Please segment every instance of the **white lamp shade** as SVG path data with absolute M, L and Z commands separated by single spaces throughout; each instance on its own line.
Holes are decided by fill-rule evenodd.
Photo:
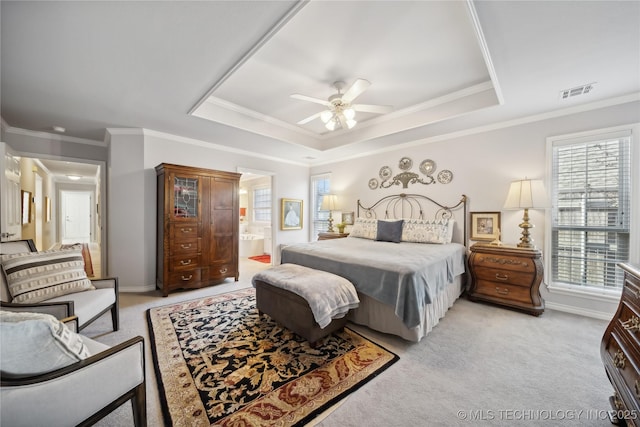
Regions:
M 348 120 L 353 120 L 355 117 L 355 110 L 351 109 L 353 108 L 348 108 L 343 111 L 343 113 L 344 117 Z
M 321 209 L 324 210 L 331 211 L 337 209 L 337 196 L 333 194 L 328 194 L 323 196 L 322 204 L 321 205 Z
M 329 131 L 333 131 L 336 127 L 336 121 L 332 119 L 333 120 L 328 121 L 325 125 L 325 126 Z
M 327 123 L 332 119 L 333 115 L 332 111 L 326 110 L 322 112 L 321 111 L 320 117 L 323 122 L 324 123 L 326 124 Z
M 546 208 L 551 206 L 550 202 L 543 184 L 542 180 L 533 180 L 525 179 L 512 182 L 504 205 L 504 209 L 513 209 Z

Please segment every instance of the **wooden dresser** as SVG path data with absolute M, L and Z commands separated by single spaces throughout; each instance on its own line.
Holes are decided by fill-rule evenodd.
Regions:
M 183 288 L 198 288 L 222 282 L 225 278 L 232 277 L 238 281 L 239 198 L 238 193 L 240 174 L 167 164 L 161 164 L 156 167 L 157 177 L 157 256 L 156 283 L 166 297 L 172 290 Z
M 470 288 L 467 294 L 469 299 L 475 301 L 485 301 L 525 311 L 530 314 L 538 316 L 544 312 L 544 301 L 540 295 L 539 288 L 543 278 L 542 253 L 536 249 L 525 249 L 509 245 L 475 244 L 470 248 L 469 265 L 471 280 Z
M 610 414 L 615 415 L 617 419 L 626 421 L 627 425 L 640 426 L 640 300 L 640 266 L 622 263 L 617 266 L 624 271 L 624 283 L 620 302 L 617 310 L 606 330 L 601 343 L 601 357 L 608 377 L 614 389 L 614 395 L 609 399 L 614 410 Z

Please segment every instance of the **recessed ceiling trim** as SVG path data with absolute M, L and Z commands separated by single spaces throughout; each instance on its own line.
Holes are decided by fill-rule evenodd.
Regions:
M 216 97 L 211 97 L 196 110 L 192 115 L 205 119 L 221 123 L 289 143 L 323 151 L 346 145 L 382 137 L 398 132 L 423 126 L 491 106 L 499 105 L 493 82 L 487 81 L 430 100 L 422 103 L 359 123 L 356 128 L 349 130 L 341 130 L 319 134 Z
M 291 124 L 268 115 L 243 107 L 239 105 L 211 95 L 206 102 L 227 109 L 227 110 L 241 114 L 282 127 L 294 132 L 298 132 L 309 137 L 317 137 L 317 134 L 313 132 L 296 125 Z M 195 115 L 200 117 L 197 110 L 194 114 Z
M 192 115 L 215 91 L 223 83 L 239 68 L 247 61 L 285 25 L 303 8 L 312 0 L 298 0 L 282 18 L 278 21 L 234 64 L 225 73 L 221 78 L 217 80 L 207 93 L 202 97 L 198 101 L 189 111 L 188 114 Z
M 504 104 L 504 100 L 498 80 L 497 74 L 494 67 L 486 40 L 484 36 L 473 0 L 467 0 L 466 4 L 480 49 L 482 53 L 490 78 L 493 83 L 493 86 L 500 106 Z
M 321 141 L 316 136 L 300 133 L 300 128 L 293 131 L 289 129 L 273 123 L 276 119 L 271 118 L 273 122 L 269 122 L 262 120 L 258 120 L 253 116 L 248 116 L 237 111 L 230 110 L 214 102 L 204 102 L 193 114 L 194 116 L 213 121 L 244 130 L 260 135 L 265 136 L 294 144 L 316 149 L 321 149 Z

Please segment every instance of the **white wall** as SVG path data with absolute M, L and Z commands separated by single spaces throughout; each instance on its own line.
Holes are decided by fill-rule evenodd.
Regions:
M 459 137 L 395 149 L 369 156 L 313 167 L 310 174 L 331 172 L 331 188 L 343 201 L 342 210 L 355 210 L 358 197 L 369 205 L 386 195 L 404 192 L 424 194 L 446 204 L 455 204 L 461 194 L 467 194 L 469 211 L 501 211 L 502 242 L 514 244 L 519 241 L 521 230 L 518 225 L 522 219 L 523 211 L 507 211 L 502 209 L 511 181 L 525 177 L 545 179 L 547 165 L 545 155 L 546 137 L 640 122 L 640 103 L 636 102 L 622 105 Z M 437 170 L 450 169 L 454 176 L 452 183 L 431 185 L 411 184 L 406 190 L 397 185 L 392 188 L 371 190 L 368 186 L 369 178 L 378 178 L 380 167 L 389 165 L 395 173 L 399 173 L 398 162 L 405 155 L 413 160 L 411 171 L 419 173 L 419 165 L 425 159 L 433 159 L 437 165 Z M 549 307 L 605 318 L 610 317 L 618 306 L 616 301 L 552 294 L 542 285 L 541 292 Z M 530 232 L 538 249 L 544 249 L 545 212 L 530 210 L 530 220 L 536 227 Z M 635 141 L 637 150 L 639 145 L 637 135 Z
M 156 166 L 162 163 L 169 163 L 225 171 L 236 172 L 238 167 L 265 171 L 274 173 L 273 191 L 274 207 L 273 228 L 275 245 L 307 241 L 307 222 L 304 230 L 279 231 L 280 197 L 303 199 L 308 210 L 309 167 L 305 166 L 271 161 L 260 158 L 227 151 L 212 144 L 147 130 L 109 129 L 110 138 L 109 227 L 109 271 L 120 278 L 120 286 L 123 291 L 148 291 L 155 288 L 156 222 Z M 280 262 L 276 255 L 275 263 Z

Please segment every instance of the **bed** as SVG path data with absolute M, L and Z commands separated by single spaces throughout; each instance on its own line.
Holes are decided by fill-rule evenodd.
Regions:
M 367 208 L 358 201 L 357 217 L 349 237 L 286 246 L 282 249 L 281 262 L 297 264 L 333 273 L 348 279 L 354 284 L 360 298 L 360 306 L 349 313 L 349 320 L 381 332 L 393 334 L 410 341 L 418 342 L 431 331 L 460 295 L 465 286 L 467 197 L 463 195 L 458 203 L 450 206 L 441 204 L 426 196 L 405 193 L 398 195 L 386 196 Z

